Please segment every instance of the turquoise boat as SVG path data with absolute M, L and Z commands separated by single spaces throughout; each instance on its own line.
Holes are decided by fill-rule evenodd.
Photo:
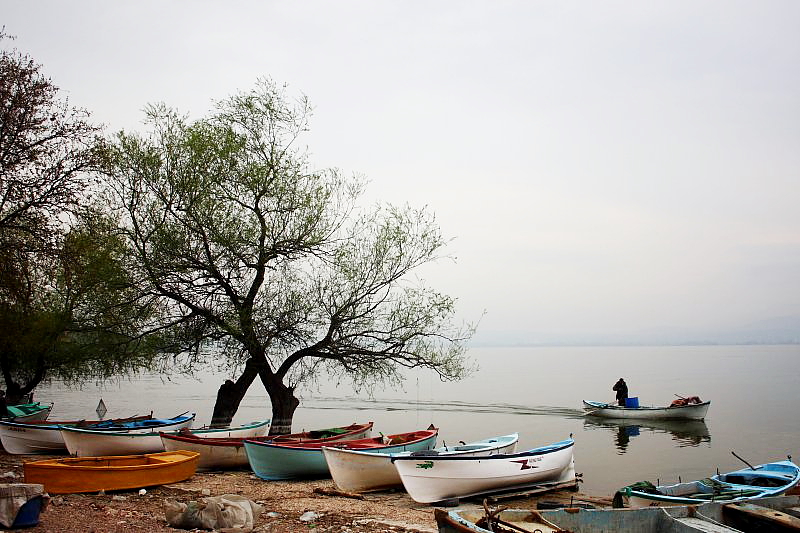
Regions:
M 6 406 L 7 415 L 3 419 L 20 422 L 45 421 L 53 408 L 53 403 L 45 404 L 38 402 L 10 405 Z
M 244 445 L 250 467 L 259 478 L 267 480 L 285 480 L 305 478 L 317 478 L 330 477 L 330 471 L 322 449 L 324 446 L 387 453 L 429 450 L 435 446 L 438 429 L 424 430 L 376 437 L 343 441 L 305 443 L 299 446 L 245 439 Z

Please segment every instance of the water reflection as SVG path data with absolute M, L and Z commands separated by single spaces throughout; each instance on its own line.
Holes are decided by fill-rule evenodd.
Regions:
M 638 420 L 634 421 L 629 419 L 608 419 L 593 417 L 585 417 L 584 424 L 584 430 L 601 429 L 606 429 L 612 433 L 615 445 L 620 454 L 625 453 L 632 438 L 639 436 L 640 432 L 661 433 L 668 433 L 675 442 L 677 447 L 695 447 L 701 444 L 710 442 L 711 438 L 710 432 L 704 421 L 689 420 L 685 421 L 677 420 Z

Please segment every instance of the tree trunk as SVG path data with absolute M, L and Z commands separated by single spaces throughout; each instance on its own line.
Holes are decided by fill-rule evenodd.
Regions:
M 259 371 L 248 361 L 242 374 L 235 383 L 230 380 L 226 380 L 219 388 L 212 416 L 210 427 L 215 428 L 219 428 L 228 427 L 236 413 L 242 400 L 250 386 L 257 376 Z
M 269 435 L 278 435 L 291 433 L 292 429 L 292 422 L 294 413 L 300 402 L 293 394 L 293 388 L 282 386 L 277 390 L 268 391 L 272 405 L 272 420 Z
M 33 400 L 33 391 L 38 383 L 34 384 L 29 383 L 23 386 L 20 385 L 13 381 L 6 381 L 5 397 L 7 405 L 13 405 L 25 403 L 31 403 Z
M 294 395 L 294 387 L 288 387 L 272 373 L 260 372 L 261 380 L 270 398 L 272 406 L 272 418 L 269 435 L 279 435 L 291 433 L 293 416 L 300 402 Z
M 269 435 L 276 435 L 291 433 L 293 416 L 300 402 L 294 395 L 294 387 L 289 387 L 283 384 L 274 374 L 251 358 L 247 362 L 243 373 L 236 381 L 226 380 L 219 388 L 210 426 L 215 429 L 229 426 L 244 396 L 256 377 L 260 376 L 265 389 L 269 396 L 272 408 L 272 415 Z

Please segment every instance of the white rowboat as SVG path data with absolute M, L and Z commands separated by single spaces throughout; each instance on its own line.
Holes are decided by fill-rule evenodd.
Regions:
M 374 451 L 329 447 L 323 447 L 323 452 L 332 477 L 338 488 L 343 491 L 352 492 L 362 492 L 380 490 L 403 485 L 395 466 L 391 462 L 392 457 L 412 455 L 417 456 L 436 455 L 482 456 L 500 453 L 514 453 L 519 436 L 515 432 L 514 434 L 489 438 L 479 441 L 453 446 L 446 446 L 416 452 L 380 453 Z
M 156 432 L 151 429 L 147 432 L 137 431 L 119 431 L 88 429 L 73 427 L 61 427 L 60 432 L 69 453 L 77 457 L 132 455 L 154 453 L 164 451 L 158 431 L 173 431 L 191 427 L 195 418 L 195 413 L 189 415 L 182 415 L 174 418 L 173 423 L 155 428 Z
M 187 450 L 199 453 L 198 470 L 231 470 L 248 468 L 249 464 L 243 441 L 247 438 L 260 438 L 266 436 L 269 420 L 256 431 L 230 430 L 225 433 L 220 433 L 221 430 L 208 431 L 198 430 L 187 432 L 161 433 L 160 437 L 165 451 Z
M 201 428 L 189 430 L 194 414 L 190 421 L 182 428 L 171 428 L 173 431 L 147 432 L 130 432 L 126 433 L 103 431 L 81 430 L 70 428 L 65 428 L 65 442 L 71 454 L 79 456 L 122 455 L 130 455 L 161 452 L 165 451 L 161 436 L 166 433 L 180 435 L 187 431 L 191 436 L 210 438 L 259 438 L 266 434 L 270 421 L 266 420 L 258 421 L 232 428 Z
M 570 438 L 553 444 L 513 454 L 500 454 L 481 457 L 450 456 L 396 457 L 392 458 L 406 490 L 412 499 L 420 503 L 432 503 L 459 498 L 516 490 L 531 489 L 538 485 L 562 485 L 576 481 L 573 453 L 574 440 Z
M 60 431 L 63 426 L 90 428 L 101 421 L 74 420 L 68 421 L 44 421 L 24 422 L 0 420 L 0 442 L 6 451 L 11 454 L 54 454 L 67 453 L 67 449 Z M 131 422 L 151 419 L 153 416 L 137 416 L 116 420 L 117 423 Z
M 701 420 L 705 418 L 710 405 L 710 401 L 680 406 L 658 407 L 623 407 L 607 403 L 583 400 L 585 415 L 609 418 L 642 419 L 656 419 L 667 420 L 672 419 Z

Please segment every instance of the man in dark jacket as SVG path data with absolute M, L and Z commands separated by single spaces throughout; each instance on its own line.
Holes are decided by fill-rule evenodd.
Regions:
M 616 391 L 616 399 L 619 406 L 625 406 L 626 400 L 628 397 L 628 388 L 623 378 L 620 378 L 615 384 L 612 389 L 612 390 Z

